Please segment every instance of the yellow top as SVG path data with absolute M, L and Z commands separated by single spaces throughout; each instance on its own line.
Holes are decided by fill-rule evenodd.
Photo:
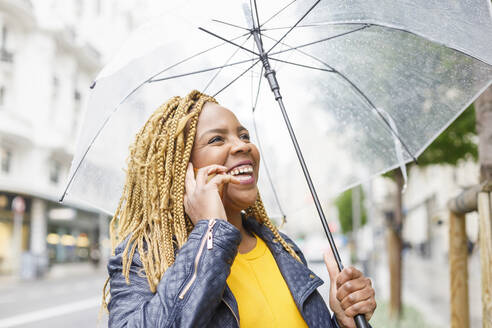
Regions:
M 255 248 L 249 252 L 244 254 L 238 253 L 231 267 L 231 272 L 226 282 L 237 300 L 241 327 L 252 327 L 256 328 L 269 327 L 308 327 L 297 308 L 289 289 L 279 269 L 275 260 L 267 246 L 262 239 L 255 235 L 257 242 Z

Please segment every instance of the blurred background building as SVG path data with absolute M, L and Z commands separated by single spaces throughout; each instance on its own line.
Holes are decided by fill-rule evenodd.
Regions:
M 48 1 L 0 0 L 0 275 L 17 274 L 27 277 L 42 275 L 51 264 L 88 261 L 91 250 L 107 246 L 107 227 L 108 217 L 82 204 L 76 203 L 59 204 L 58 201 L 68 174 L 78 132 L 83 118 L 81 110 L 91 83 L 102 66 L 103 60 L 133 27 L 131 12 L 124 6 L 117 5 L 116 1 Z M 107 38 L 98 31 L 107 31 Z M 107 249 L 102 249 L 102 254 L 107 253 Z

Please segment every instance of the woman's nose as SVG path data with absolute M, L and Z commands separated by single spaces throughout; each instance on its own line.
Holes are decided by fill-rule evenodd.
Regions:
M 231 152 L 232 154 L 241 152 L 245 152 L 246 153 L 251 151 L 251 148 L 250 143 L 247 143 L 240 139 L 238 139 L 234 141 L 234 143 L 231 148 Z

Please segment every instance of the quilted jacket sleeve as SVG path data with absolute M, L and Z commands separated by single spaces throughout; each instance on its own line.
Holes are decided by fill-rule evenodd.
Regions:
M 122 254 L 126 243 L 116 247 L 115 256 L 111 257 L 108 266 L 110 282 L 111 299 L 109 305 L 109 327 L 137 327 L 141 328 L 160 327 L 201 327 L 206 325 L 212 317 L 216 308 L 220 303 L 232 262 L 236 255 L 241 236 L 238 229 L 226 221 L 222 220 L 216 220 L 206 221 L 199 221 L 191 233 L 188 240 L 178 252 L 174 264 L 166 271 L 157 287 L 155 295 L 150 291 L 140 258 L 136 251 L 130 270 L 130 285 L 126 284 L 122 271 Z

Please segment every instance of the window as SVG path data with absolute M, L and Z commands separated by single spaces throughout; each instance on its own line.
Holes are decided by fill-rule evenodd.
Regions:
M 75 91 L 74 89 L 74 109 L 72 121 L 72 127 L 71 132 L 72 130 L 72 134 L 74 137 L 77 130 L 77 125 L 80 111 L 81 105 L 81 96 L 80 92 L 76 89 Z
M 74 89 L 74 100 L 76 105 L 80 104 L 81 96 L 80 92 L 76 89 L 75 91 Z
M 6 25 L 4 25 L 2 26 L 1 35 L 1 43 L 0 48 L 3 50 L 7 49 L 6 48 L 7 38 L 8 34 L 8 30 Z
M 8 29 L 6 25 L 3 25 L 0 32 L 0 40 L 1 44 L 0 45 L 0 60 L 6 62 L 10 63 L 13 62 L 13 54 L 7 50 Z
M 50 166 L 49 178 L 50 180 L 53 184 L 57 184 L 59 182 L 61 170 L 61 166 L 60 162 L 56 161 L 57 160 L 52 160 Z
M 12 154 L 12 152 L 8 149 L 4 148 L 0 148 L 0 172 L 5 173 L 9 173 L 11 168 Z
M 0 86 L 0 109 L 2 109 L 2 108 L 5 103 L 5 88 L 4 86 Z

